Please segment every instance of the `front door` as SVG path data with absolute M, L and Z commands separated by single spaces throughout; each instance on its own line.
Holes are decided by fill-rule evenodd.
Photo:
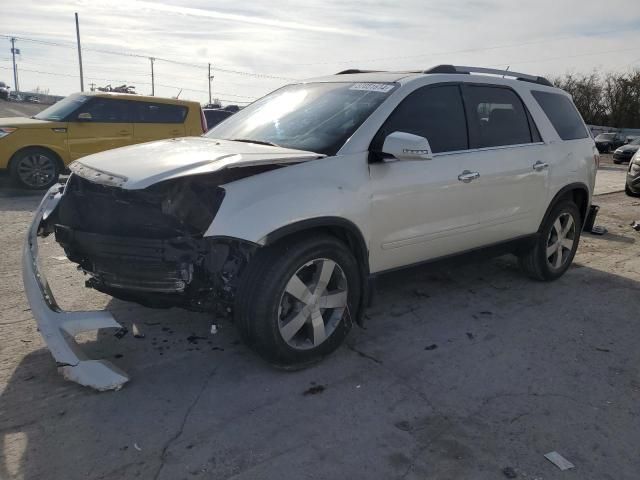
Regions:
M 372 151 L 379 151 L 386 136 L 395 131 L 406 132 L 427 138 L 434 154 L 432 160 L 399 161 L 392 159 L 380 159 L 370 164 L 372 196 L 371 201 L 372 226 L 370 248 L 371 272 L 381 271 L 469 249 L 473 241 L 472 232 L 477 221 L 472 198 L 468 193 L 468 184 L 457 179 L 467 158 L 468 138 L 464 111 L 459 84 L 422 87 L 408 95 L 392 113 L 374 139 L 372 146 Z
M 90 154 L 133 144 L 133 124 L 125 101 L 109 98 L 95 97 L 78 109 L 74 116 L 68 123 L 68 146 L 71 160 L 74 160 Z

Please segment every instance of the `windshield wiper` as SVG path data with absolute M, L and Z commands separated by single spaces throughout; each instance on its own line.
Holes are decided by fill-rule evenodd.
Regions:
M 231 141 L 249 143 L 272 146 L 276 147 L 280 147 L 280 146 L 276 144 L 271 142 L 258 140 L 248 139 L 243 139 L 233 138 L 235 139 L 230 139 Z

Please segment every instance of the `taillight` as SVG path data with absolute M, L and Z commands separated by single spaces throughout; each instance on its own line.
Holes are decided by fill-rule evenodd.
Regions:
M 208 127 L 207 122 L 203 109 L 201 107 L 201 124 L 203 132 L 204 133 L 206 133 L 208 131 Z

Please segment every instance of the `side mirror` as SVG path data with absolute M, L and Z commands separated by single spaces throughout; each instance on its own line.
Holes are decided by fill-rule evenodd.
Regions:
M 79 121 L 90 121 L 92 120 L 92 116 L 91 114 L 87 112 L 83 112 L 83 113 L 78 114 L 77 119 Z
M 390 134 L 385 138 L 382 149 L 382 153 L 393 157 L 398 160 L 430 160 L 433 158 L 431 149 L 428 140 L 423 137 L 403 132 L 396 131 Z

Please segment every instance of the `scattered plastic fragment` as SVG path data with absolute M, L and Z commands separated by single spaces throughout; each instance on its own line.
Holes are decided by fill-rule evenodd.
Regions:
M 505 467 L 502 471 L 505 477 L 511 479 L 517 478 L 518 475 L 517 474 L 515 470 L 511 467 Z
M 132 324 L 132 331 L 134 338 L 140 339 L 145 338 L 145 337 L 144 333 L 140 332 L 136 324 Z
M 137 443 L 134 443 L 134 448 L 138 451 L 142 451 L 142 450 L 138 445 Z
M 558 467 L 562 471 L 574 468 L 574 465 L 563 457 L 556 451 L 551 452 L 544 455 L 548 460 Z
M 606 348 L 599 347 L 595 347 L 596 350 L 600 352 L 609 353 L 610 351 L 610 349 Z
M 437 349 L 439 347 L 436 344 L 432 344 L 430 345 L 426 347 L 425 346 L 425 350 L 427 350 L 428 351 Z
M 210 331 L 211 335 L 214 335 L 218 333 L 218 328 L 216 324 L 212 324 L 211 326 L 211 330 Z
M 640 221 L 636 220 L 629 225 L 635 230 L 638 231 L 640 231 Z

